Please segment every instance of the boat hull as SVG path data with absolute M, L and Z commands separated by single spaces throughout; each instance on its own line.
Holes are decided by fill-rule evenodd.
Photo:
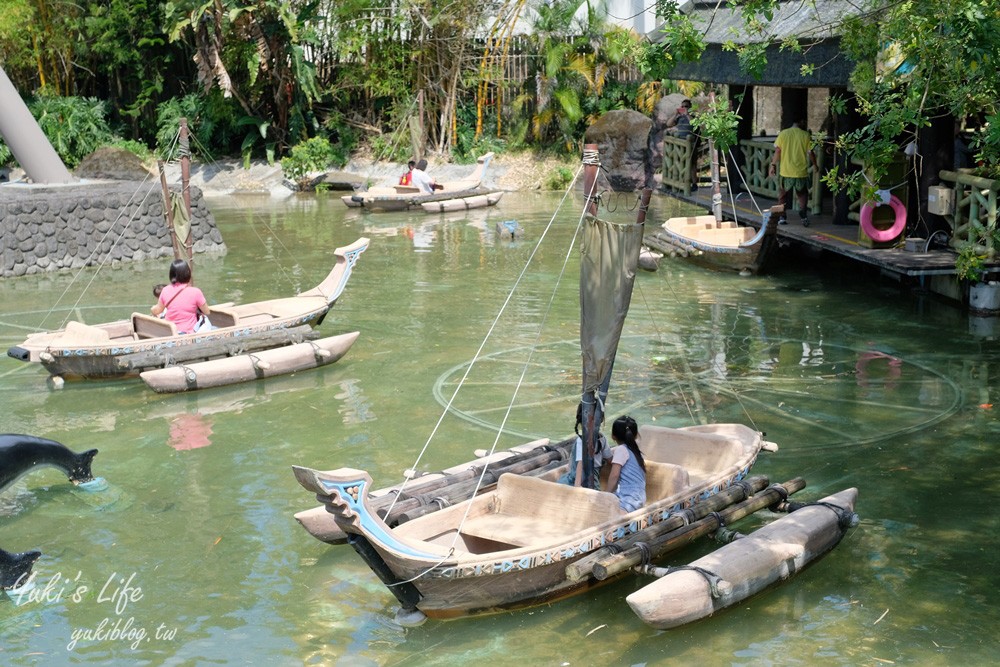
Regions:
M 172 323 L 141 313 L 133 313 L 130 319 L 92 325 L 70 321 L 64 329 L 32 334 L 20 344 L 9 349 L 8 356 L 26 362 L 39 363 L 52 375 L 70 379 L 117 379 L 133 377 L 146 370 L 168 366 L 179 360 L 198 361 L 227 356 L 272 345 L 287 345 L 293 329 L 319 325 L 342 293 L 359 257 L 367 248 L 369 239 L 362 238 L 352 244 L 335 250 L 336 261 L 332 270 L 318 286 L 294 296 L 250 303 L 211 306 L 210 320 L 216 329 L 190 334 L 178 334 Z
M 687 429 L 644 429 L 642 436 L 647 457 L 647 493 L 654 492 L 657 499 L 631 514 L 622 513 L 614 494 L 561 484 L 549 479 L 510 474 L 501 475 L 495 489 L 391 528 L 372 511 L 368 501 L 371 477 L 362 471 L 346 468 L 322 473 L 304 468 L 294 468 L 297 480 L 321 499 L 342 531 L 368 544 L 372 555 L 365 560 L 399 598 L 399 584 L 406 581 L 414 590 L 412 606 L 431 618 L 450 618 L 532 606 L 576 594 L 603 583 L 591 576 L 569 577 L 566 568 L 599 549 L 631 539 L 676 513 L 739 483 L 747 474 L 763 444 L 760 434 L 738 425 L 717 425 L 725 430 L 711 434 L 702 427 Z M 660 461 L 665 455 L 656 442 L 657 433 L 666 433 L 681 443 L 676 450 L 690 465 L 679 479 L 662 477 L 657 470 L 679 473 L 680 464 Z M 708 474 L 704 467 L 717 459 L 725 462 Z
M 477 166 L 465 179 L 439 182 L 438 189 L 431 193 L 426 193 L 414 186 L 393 185 L 389 186 L 377 186 L 365 191 L 341 197 L 341 201 L 350 208 L 360 208 L 373 213 L 395 212 L 421 208 L 428 212 L 438 212 L 450 210 L 462 210 L 492 205 L 498 201 L 502 193 L 482 188 L 483 178 L 493 158 L 493 152 L 477 158 Z M 475 204 L 470 206 L 467 200 L 474 200 Z
M 676 569 L 628 596 L 627 601 L 634 612 L 646 623 L 658 629 L 674 628 L 709 616 L 795 574 L 808 564 L 826 553 L 839 543 L 846 529 L 839 514 L 823 503 L 836 506 L 852 514 L 857 498 L 857 489 L 852 488 L 824 498 L 816 504 L 808 505 L 691 563 L 690 567 L 695 567 L 718 576 L 722 581 L 717 587 L 718 596 L 714 596 L 709 580 L 700 572 L 690 569 Z
M 281 375 L 334 363 L 344 356 L 359 336 L 359 331 L 267 350 L 252 354 L 245 354 L 187 365 L 151 370 L 140 374 L 141 379 L 152 389 L 158 393 L 174 393 L 227 385 Z
M 757 274 L 765 270 L 777 239 L 777 225 L 774 215 L 770 217 L 759 230 L 737 226 L 733 223 L 717 223 L 713 216 L 697 216 L 682 218 L 673 218 L 665 222 L 658 231 L 645 237 L 646 244 L 662 252 L 670 254 L 682 254 L 695 263 L 715 269 L 732 270 L 744 273 Z

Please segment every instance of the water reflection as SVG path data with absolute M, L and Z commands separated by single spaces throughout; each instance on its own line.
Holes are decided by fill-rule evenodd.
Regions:
M 328 270 L 331 250 L 366 234 L 374 239 L 322 331 L 362 331 L 351 352 L 335 365 L 263 382 L 174 396 L 156 395 L 138 381 L 67 384 L 61 392 L 46 389 L 44 373 L 9 360 L 0 365 L 0 431 L 36 433 L 77 448 L 99 447 L 94 471 L 108 480 L 109 490 L 85 495 L 56 475 L 28 478 L 0 496 L 0 543 L 42 550 L 39 574 L 72 573 L 97 591 L 110 574 L 136 574 L 144 595 L 128 612 L 148 632 L 162 624 L 177 629 L 174 638 L 133 649 L 119 642 L 86 642 L 67 652 L 72 632 L 114 616 L 92 595 L 80 601 L 16 606 L 0 600 L 3 654 L 11 664 L 259 663 L 452 665 L 474 659 L 503 664 L 749 664 L 987 664 L 1000 652 L 1000 641 L 984 630 L 1000 623 L 990 592 L 997 587 L 995 515 L 987 510 L 1000 495 L 995 443 L 1000 356 L 984 325 L 932 300 L 887 297 L 844 271 L 832 277 L 785 266 L 775 275 L 745 278 L 712 273 L 666 257 L 657 272 L 639 275 L 608 410 L 632 413 L 640 422 L 679 425 L 708 421 L 752 422 L 782 447 L 755 469 L 775 480 L 804 475 L 810 499 L 852 484 L 859 487 L 862 522 L 835 551 L 791 581 L 697 625 L 669 632 L 652 632 L 630 615 L 621 598 L 647 581 L 634 576 L 583 598 L 517 613 L 403 629 L 393 622 L 394 599 L 349 548 L 331 548 L 310 538 L 290 517 L 316 503 L 289 474 L 291 465 L 364 467 L 382 487 L 412 466 L 556 206 L 557 198 L 525 194 L 469 215 L 373 214 L 348 211 L 332 196 L 210 201 L 231 251 L 200 263 L 199 284 L 215 301 L 255 299 L 311 285 Z M 448 467 L 491 444 L 544 313 L 548 318 L 541 345 L 533 355 L 500 446 L 568 433 L 580 386 L 574 286 L 559 287 L 551 312 L 548 305 L 578 217 L 562 217 L 551 232 L 561 249 L 539 252 L 540 270 L 524 280 L 524 299 L 512 304 L 422 461 L 426 470 Z M 71 276 L 46 275 L 1 282 L 0 339 L 13 345 L 29 329 L 65 316 L 69 310 L 41 311 L 74 284 Z M 104 271 L 77 308 L 86 320 L 128 315 L 165 271 L 161 261 Z M 496 239 L 495 222 L 516 218 L 525 235 L 512 243 Z M 677 557 L 688 562 L 712 547 L 699 543 Z M 649 220 L 664 218 L 665 203 L 656 199 Z

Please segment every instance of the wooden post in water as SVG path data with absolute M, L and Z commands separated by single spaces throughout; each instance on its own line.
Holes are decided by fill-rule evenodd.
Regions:
M 176 260 L 182 257 L 179 243 L 174 226 L 172 203 L 169 190 L 166 179 L 164 164 L 163 160 L 158 160 L 157 162 L 161 185 L 164 207 L 164 213 L 171 239 L 174 257 Z
M 712 193 L 712 212 L 717 222 L 722 222 L 722 199 L 720 185 L 720 169 L 718 152 L 715 147 L 714 141 L 710 136 L 709 141 L 709 148 L 711 163 Z M 710 103 L 714 109 L 715 103 L 715 95 L 712 91 L 710 94 Z
M 193 277 L 194 271 L 193 260 L 192 233 L 193 221 L 190 188 L 190 150 L 188 124 L 186 117 L 181 117 L 180 122 L 179 145 L 181 169 L 182 191 L 183 199 L 189 222 L 186 238 L 180 240 L 192 273 L 192 284 L 194 281 Z

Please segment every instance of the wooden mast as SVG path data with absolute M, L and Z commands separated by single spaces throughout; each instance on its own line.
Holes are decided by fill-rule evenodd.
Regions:
M 582 476 L 581 485 L 585 488 L 593 488 L 593 468 L 592 464 L 599 425 L 597 400 L 594 392 L 585 390 L 581 396 L 583 432 L 581 436 L 582 442 Z M 585 209 L 587 215 L 596 217 L 598 212 L 598 200 L 595 193 L 600 164 L 597 144 L 584 144 L 583 191 L 586 202 Z M 573 457 L 571 453 L 571 466 Z
M 604 417 L 604 405 L 608 394 L 616 350 L 612 350 L 607 370 L 596 391 L 584 389 L 581 400 L 582 408 L 581 414 L 583 431 L 582 438 L 582 484 L 586 489 L 593 486 L 593 467 L 592 462 L 598 439 L 601 424 Z M 598 172 L 600 164 L 597 144 L 586 144 L 584 148 L 584 171 L 583 186 L 586 199 L 586 213 L 596 218 L 598 210 L 598 200 L 595 195 Z M 644 224 L 652 192 L 651 188 L 645 188 L 641 194 L 638 208 L 636 225 Z

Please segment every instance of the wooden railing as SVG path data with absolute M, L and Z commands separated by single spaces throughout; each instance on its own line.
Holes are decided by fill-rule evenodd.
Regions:
M 693 137 L 682 139 L 670 136 L 663 136 L 663 160 L 661 182 L 663 186 L 673 190 L 682 192 L 686 195 L 690 194 L 692 182 L 691 175 L 691 163 L 696 157 L 694 153 L 695 149 L 695 142 Z
M 965 173 L 942 170 L 939 175 L 944 184 L 950 184 L 952 188 L 954 207 L 951 214 L 943 216 L 951 227 L 952 235 L 950 243 L 952 247 L 959 249 L 970 244 L 974 246 L 976 252 L 993 259 L 997 253 L 996 247 L 1000 242 L 1000 237 L 997 233 L 998 213 L 997 198 L 1000 191 L 1000 181 L 971 175 Z
M 749 189 L 752 193 L 773 199 L 778 199 L 778 175 L 772 176 L 768 173 L 775 150 L 774 137 L 762 138 L 740 141 L 740 147 L 745 158 L 744 175 Z M 814 148 L 813 152 L 816 158 L 818 168 L 809 167 L 811 181 L 808 201 L 811 214 L 818 216 L 822 211 L 823 184 L 821 180 L 824 169 L 824 151 L 819 148 Z
M 740 141 L 739 145 L 745 158 L 743 178 L 752 193 L 776 200 L 778 196 L 778 177 L 769 175 L 769 168 L 775 150 L 773 137 Z M 665 136 L 663 142 L 663 160 L 661 181 L 664 186 L 687 195 L 691 192 L 690 173 L 690 161 L 698 158 L 694 153 L 695 143 L 691 140 Z M 814 149 L 818 169 L 810 167 L 811 182 L 808 201 L 811 214 L 816 215 L 822 213 L 823 184 L 821 178 L 824 171 L 824 152 L 820 149 Z M 795 202 L 791 202 L 791 208 L 795 208 Z M 736 184 L 739 179 L 732 179 Z

